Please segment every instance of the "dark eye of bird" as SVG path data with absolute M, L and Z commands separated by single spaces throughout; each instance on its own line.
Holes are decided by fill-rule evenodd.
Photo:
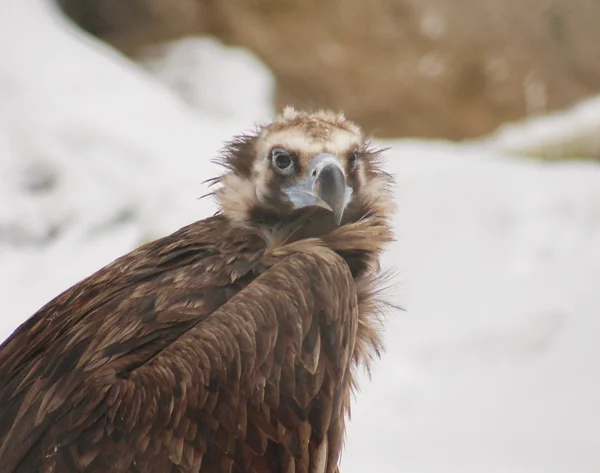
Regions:
M 276 148 L 271 151 L 273 166 L 281 173 L 285 174 L 289 173 L 293 170 L 294 166 L 294 162 L 290 153 L 282 149 Z
M 357 152 L 356 150 L 349 153 L 347 159 L 349 167 L 351 170 L 355 168 L 357 163 L 358 155 L 358 150 Z

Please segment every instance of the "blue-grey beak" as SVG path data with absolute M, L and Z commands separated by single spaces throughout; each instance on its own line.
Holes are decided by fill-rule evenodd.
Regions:
M 323 153 L 314 157 L 307 170 L 306 176 L 303 180 L 292 186 L 282 189 L 296 208 L 312 206 L 319 206 L 332 211 L 336 224 L 340 224 L 346 206 L 352 194 L 352 190 L 346 183 L 343 166 L 338 158 L 331 154 Z

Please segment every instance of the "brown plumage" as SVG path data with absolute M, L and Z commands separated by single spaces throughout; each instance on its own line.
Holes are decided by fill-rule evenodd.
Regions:
M 288 108 L 274 122 L 228 143 L 221 158 L 226 172 L 214 181 L 221 212 L 126 254 L 55 298 L 31 317 L 0 346 L 0 473 L 58 472 L 157 472 L 332 473 L 337 471 L 356 367 L 367 362 L 379 350 L 377 284 L 381 279 L 377 258 L 392 236 L 388 221 L 392 208 L 389 190 L 391 178 L 379 168 L 378 155 L 355 125 L 332 112 L 302 113 Z

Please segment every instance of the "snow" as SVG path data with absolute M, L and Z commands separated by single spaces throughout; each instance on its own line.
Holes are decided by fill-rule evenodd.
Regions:
M 538 116 L 530 118 L 518 123 L 507 124 L 501 127 L 486 140 L 491 147 L 506 152 L 522 155 L 543 157 L 552 159 L 561 158 L 600 158 L 600 95 L 594 98 L 586 100 L 564 111 L 558 111 L 545 116 Z
M 189 37 L 162 45 L 148 48 L 141 63 L 162 82 L 191 105 L 212 116 L 221 116 L 242 115 L 251 120 L 267 120 L 274 115 L 275 111 L 273 106 L 275 81 L 269 69 L 252 53 L 244 49 L 224 47 L 218 40 L 208 37 Z M 243 79 L 244 87 L 238 87 Z
M 398 241 L 389 258 L 402 270 L 399 298 L 408 310 L 391 318 L 387 330 L 387 353 L 376 367 L 372 384 L 363 383 L 350 428 L 345 471 L 367 471 L 374 461 L 382 461 L 379 472 L 593 472 L 600 466 L 600 437 L 596 434 L 600 389 L 598 364 L 600 253 L 600 169 L 590 165 L 549 165 L 520 162 L 496 155 L 481 159 L 480 152 L 464 152 L 460 147 L 413 142 L 397 145 L 394 170 L 399 178 L 397 225 Z
M 371 382 L 365 379 L 355 401 L 342 464 L 344 473 L 367 471 L 421 473 L 590 473 L 600 471 L 600 344 L 600 167 L 591 163 L 551 163 L 510 157 L 504 148 L 489 140 L 468 144 L 406 140 L 391 142 L 386 165 L 396 177 L 398 208 L 394 221 L 397 237 L 384 261 L 399 271 L 391 298 L 408 310 L 389 315 L 386 332 L 387 353 L 375 365 Z M 0 3 L 0 308 L 0 340 L 4 338 L 33 312 L 64 289 L 139 244 L 215 212 L 211 199 L 196 199 L 207 191 L 202 181 L 218 172 L 212 161 L 224 141 L 270 114 L 272 79 L 258 61 L 244 52 L 226 48 L 210 40 L 188 40 L 143 69 L 71 26 L 42 0 L 6 0 Z M 524 140 L 569 133 L 570 123 L 552 119 L 547 126 L 513 128 Z M 594 99 L 587 104 L 589 123 L 578 122 L 581 129 L 596 127 L 600 106 Z M 187 73 L 185 55 L 192 57 Z

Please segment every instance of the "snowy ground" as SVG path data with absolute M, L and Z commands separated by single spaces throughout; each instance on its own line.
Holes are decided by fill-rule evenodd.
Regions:
M 356 401 L 343 460 L 343 473 L 593 473 L 600 471 L 600 196 L 600 167 L 589 164 L 547 164 L 503 156 L 491 144 L 453 145 L 440 142 L 404 141 L 391 143 L 387 166 L 396 175 L 399 207 L 395 222 L 398 238 L 385 259 L 400 271 L 395 299 L 409 310 L 390 317 L 386 337 L 388 350 Z M 54 295 L 143 241 L 155 238 L 215 211 L 212 201 L 195 199 L 207 190 L 200 183 L 216 172 L 211 160 L 224 139 L 245 129 L 271 109 L 268 90 L 273 80 L 257 62 L 238 51 L 222 50 L 213 42 L 200 42 L 196 53 L 203 67 L 217 72 L 198 84 L 181 72 L 182 57 L 148 67 L 158 74 L 154 78 L 116 53 L 75 31 L 39 0 L 4 0 L 0 5 L 0 303 L 0 340 Z M 202 109 L 189 108 L 175 92 L 184 80 L 185 95 Z M 217 78 L 239 76 L 237 83 Z M 233 99 L 240 103 L 239 109 L 230 106 Z

